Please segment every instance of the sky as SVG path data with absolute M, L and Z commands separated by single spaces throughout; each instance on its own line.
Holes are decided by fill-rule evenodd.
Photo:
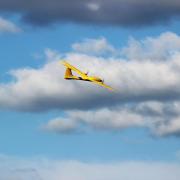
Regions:
M 85 0 L 65 0 L 33 0 L 29 2 L 21 0 L 7 1 L 0 0 L 0 129 L 0 179 L 15 180 L 60 180 L 121 180 L 149 180 L 153 179 L 176 180 L 180 179 L 180 87 L 180 25 L 179 21 L 180 15 L 180 2 L 176 0 L 150 0 Z M 102 77 L 105 83 L 114 88 L 114 92 L 88 82 L 74 81 L 68 81 L 64 80 L 65 67 L 59 62 L 64 59 L 84 72 L 89 72 L 89 75 Z

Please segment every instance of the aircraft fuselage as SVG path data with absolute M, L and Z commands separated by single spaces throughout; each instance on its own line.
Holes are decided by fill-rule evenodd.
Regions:
M 92 81 L 103 82 L 103 80 L 98 77 L 88 76 L 88 78 L 84 78 L 76 76 L 68 76 L 70 77 L 65 77 L 65 79 L 70 80 L 79 80 L 88 81 Z

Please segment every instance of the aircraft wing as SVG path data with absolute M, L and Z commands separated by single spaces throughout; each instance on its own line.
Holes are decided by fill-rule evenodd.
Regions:
M 88 78 L 88 76 L 84 73 L 79 70 L 65 61 L 61 61 L 62 64 L 68 68 L 69 68 L 77 73 L 83 78 Z
M 96 80 L 91 80 L 91 82 L 92 82 L 99 85 L 104 87 L 110 90 L 115 90 L 113 88 L 101 82 L 95 81 Z

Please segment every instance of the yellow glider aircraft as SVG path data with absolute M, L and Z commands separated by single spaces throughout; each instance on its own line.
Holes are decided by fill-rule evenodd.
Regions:
M 105 82 L 101 79 L 102 78 L 90 76 L 86 75 L 89 73 L 84 73 L 79 70 L 65 61 L 61 61 L 61 63 L 66 67 L 65 76 L 64 74 L 64 79 L 71 80 L 76 80 L 89 81 L 104 87 L 109 89 L 112 90 L 113 90 L 113 88 L 103 83 Z M 72 74 L 72 70 L 79 74 L 81 76 L 79 77 L 80 76 L 75 76 Z

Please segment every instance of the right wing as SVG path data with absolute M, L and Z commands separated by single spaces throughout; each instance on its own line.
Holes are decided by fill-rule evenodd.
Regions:
M 88 78 L 88 76 L 84 73 L 79 70 L 65 61 L 61 61 L 62 64 L 68 68 L 76 72 L 83 78 Z
M 115 90 L 113 88 L 101 82 L 95 81 L 96 80 L 91 80 L 91 82 L 92 82 L 99 85 L 104 87 L 110 90 Z

